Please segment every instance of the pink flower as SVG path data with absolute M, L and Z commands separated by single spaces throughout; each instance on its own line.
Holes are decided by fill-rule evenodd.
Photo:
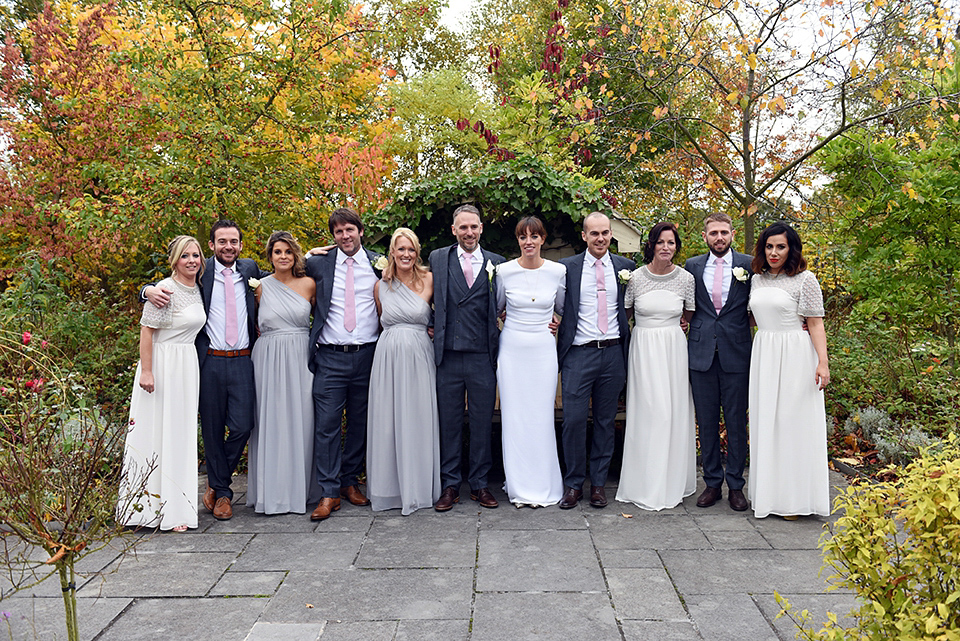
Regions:
M 26 389 L 31 390 L 35 392 L 39 392 L 44 384 L 44 379 L 38 378 L 26 382 L 25 385 Z
M 32 334 L 28 331 L 24 331 L 22 335 L 22 341 L 23 345 L 27 345 L 31 342 Z
M 41 343 L 41 348 L 47 348 L 49 345 L 48 341 L 44 340 L 42 340 Z

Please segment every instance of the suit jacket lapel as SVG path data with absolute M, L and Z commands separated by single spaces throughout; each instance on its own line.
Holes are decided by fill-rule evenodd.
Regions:
M 570 285 L 571 301 L 579 307 L 581 292 L 581 281 L 583 269 L 586 258 L 586 251 L 578 255 L 578 259 L 573 261 L 570 267 Z
M 201 278 L 201 282 L 203 295 L 202 295 L 205 311 L 209 313 L 212 297 L 213 284 L 215 279 L 214 273 L 216 264 L 214 258 L 208 259 L 205 271 Z

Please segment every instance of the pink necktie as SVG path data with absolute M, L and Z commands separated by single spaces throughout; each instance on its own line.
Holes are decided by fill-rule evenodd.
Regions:
M 475 276 L 473 271 L 471 254 L 466 253 L 462 253 L 463 263 L 463 271 L 468 287 L 472 287 L 475 280 Z
M 723 267 L 724 261 L 723 257 L 718 257 L 715 262 L 715 266 L 712 293 L 712 300 L 717 314 L 719 314 L 722 308 Z
M 608 331 L 607 302 L 604 269 L 602 262 L 599 258 L 595 263 L 597 298 L 598 327 L 601 333 L 605 335 Z
M 231 268 L 226 268 L 222 271 L 224 278 L 225 304 L 225 339 L 227 346 L 234 346 L 238 344 L 238 335 L 237 308 L 234 281 L 232 277 L 233 271 Z
M 351 257 L 347 257 L 345 261 L 347 267 L 346 271 L 345 284 L 344 321 L 344 327 L 348 332 L 352 332 L 356 327 L 356 314 L 354 284 L 354 272 L 353 267 L 355 260 Z

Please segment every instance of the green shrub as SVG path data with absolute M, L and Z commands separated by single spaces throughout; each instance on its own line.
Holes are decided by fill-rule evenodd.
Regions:
M 791 613 L 789 603 L 777 596 L 785 612 L 801 626 L 800 635 L 807 639 L 864 641 L 883 639 L 960 641 L 960 446 L 956 435 L 951 434 L 941 443 L 923 449 L 918 457 L 903 469 L 895 481 L 853 484 L 836 498 L 834 510 L 842 515 L 821 541 L 826 567 L 834 570 L 835 587 L 855 590 L 861 604 L 850 616 L 856 621 L 855 627 L 841 628 L 834 613 L 817 633 L 809 629 L 809 614 L 805 611 L 796 616 Z

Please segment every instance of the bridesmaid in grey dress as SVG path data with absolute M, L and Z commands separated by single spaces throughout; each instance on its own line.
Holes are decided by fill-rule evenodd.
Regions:
M 305 265 L 301 247 L 288 231 L 272 233 L 268 241 L 266 255 L 275 272 L 261 280 L 257 289 L 259 337 L 252 351 L 257 397 L 257 422 L 249 441 L 249 460 L 247 505 L 258 513 L 275 514 L 292 512 L 304 514 L 307 504 L 319 501 L 319 487 L 316 482 L 313 461 L 314 428 L 312 390 L 313 377 L 307 368 L 310 316 L 315 296 L 315 281 L 305 275 Z
M 435 381 L 436 375 L 433 347 L 427 332 L 433 288 L 433 275 L 423 267 L 420 257 L 420 244 L 414 232 L 406 228 L 398 228 L 391 238 L 389 255 L 382 279 L 375 285 L 375 297 L 383 331 L 378 341 L 371 371 L 368 410 L 367 465 L 367 490 L 374 511 L 400 508 L 404 516 L 420 508 L 431 508 L 440 495 L 439 427 Z

